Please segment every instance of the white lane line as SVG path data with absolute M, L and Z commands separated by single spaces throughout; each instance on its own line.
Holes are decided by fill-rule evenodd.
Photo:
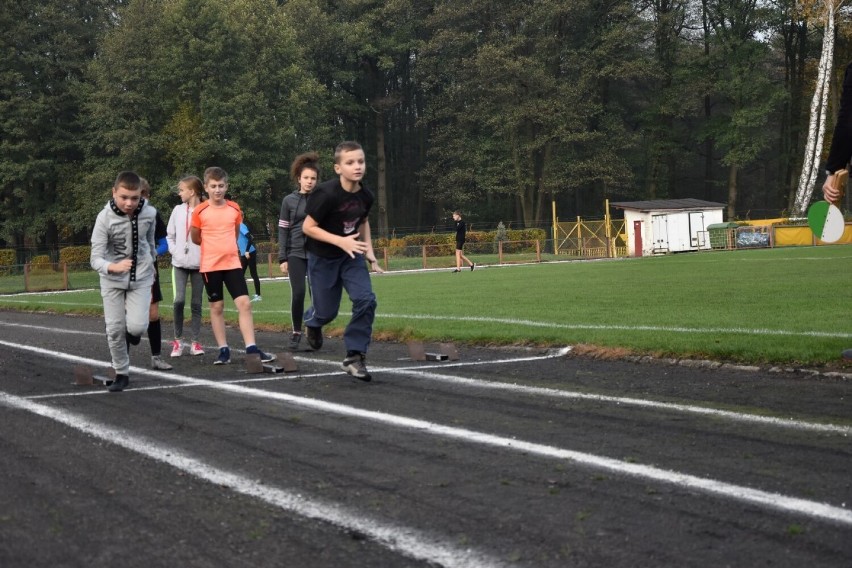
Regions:
M 505 391 L 556 398 L 583 400 L 641 407 L 674 412 L 704 415 L 740 422 L 755 423 L 770 426 L 787 428 L 799 430 L 841 434 L 845 436 L 852 436 L 852 426 L 814 422 L 737 412 L 699 406 L 662 402 L 655 400 L 584 393 L 581 392 L 480 380 L 403 367 L 383 369 L 370 365 L 371 372 L 393 372 L 446 383 L 459 384 L 481 389 Z
M 808 330 L 798 331 L 781 329 L 751 328 L 734 327 L 730 328 L 709 327 L 705 328 L 670 326 L 658 326 L 611 324 L 594 324 L 555 322 L 510 318 L 499 318 L 479 316 L 459 316 L 420 314 L 395 314 L 382 312 L 375 315 L 377 319 L 423 320 L 469 322 L 499 323 L 518 327 L 522 326 L 535 328 L 606 331 L 644 331 L 657 333 L 725 334 L 828 338 L 847 339 L 852 338 L 852 332 Z M 89 307 L 97 307 L 101 304 L 77 304 L 70 302 L 50 302 L 59 305 L 77 305 Z M 287 314 L 288 310 L 259 310 L 264 313 Z M 0 302 L 19 303 L 29 303 L 24 301 L 10 300 L 0 297 Z M 233 307 L 226 307 L 226 312 L 235 311 Z M 346 316 L 348 312 L 340 312 L 339 316 Z M 163 306 L 168 311 L 172 306 Z
M 628 397 L 619 397 L 548 388 L 480 380 L 422 370 L 408 366 L 388 367 L 371 366 L 372 372 L 398 373 L 430 380 L 468 386 L 487 390 L 506 391 L 539 396 L 610 403 L 656 409 L 665 411 L 703 415 L 741 422 L 806 431 L 840 434 L 846 436 L 852 435 L 852 426 L 811 422 L 793 419 L 743 413 L 712 408 Z M 571 348 L 563 348 L 552 351 L 545 355 L 454 363 L 442 363 L 440 368 L 463 367 L 537 361 L 565 356 Z M 48 331 L 103 336 L 101 332 L 88 332 L 22 324 L 8 324 L 14 326 Z M 285 376 L 268 377 L 225 381 L 232 384 L 286 380 L 293 377 Z M 338 362 L 296 356 L 296 360 L 340 368 Z M 54 394 L 30 397 L 31 399 L 98 394 L 91 392 Z M 299 375 L 299 378 L 317 378 L 340 373 L 315 373 L 308 375 Z M 25 348 L 20 345 L 0 340 L 0 344 L 15 348 Z M 148 373 L 148 368 L 134 371 Z M 150 389 L 165 387 L 144 387 Z M 97 365 L 105 364 L 99 361 Z
M 347 530 L 360 532 L 370 537 L 382 546 L 407 557 L 436 563 L 443 566 L 474 567 L 501 566 L 496 559 L 489 558 L 483 553 L 467 548 L 459 548 L 440 537 L 409 527 L 387 523 L 334 504 L 291 491 L 268 486 L 235 473 L 215 467 L 176 449 L 162 445 L 107 424 L 92 420 L 67 411 L 5 393 L 0 393 L 0 403 L 47 418 L 170 466 L 218 486 L 224 486 L 238 493 L 255 498 L 297 515 L 326 522 Z
M 524 319 L 465 316 L 456 316 L 421 314 L 399 314 L 377 313 L 376 318 L 415 320 L 428 320 L 470 322 L 501 323 L 512 326 L 522 326 L 554 329 L 591 330 L 637 331 L 681 333 L 736 334 L 807 337 L 841 338 L 845 339 L 852 338 L 852 333 L 836 331 L 800 331 L 769 329 L 735 328 L 716 328 L 712 327 L 704 328 L 636 325 L 608 324 L 559 323 Z
M 139 371 L 171 381 L 207 386 L 212 389 L 240 395 L 279 401 L 300 407 L 333 414 L 372 421 L 397 427 L 477 444 L 486 445 L 528 454 L 573 461 L 589 467 L 703 492 L 758 505 L 763 507 L 852 526 L 852 511 L 827 504 L 760 490 L 663 469 L 536 443 L 523 441 L 386 413 L 361 409 L 346 405 L 281 393 L 264 391 L 233 384 L 225 384 L 203 379 L 182 376 L 178 374 L 144 370 L 131 367 L 132 372 Z M 59 353 L 31 346 L 17 345 L 0 340 L 2 345 L 38 353 L 47 356 L 94 365 L 103 364 L 98 361 L 77 356 Z

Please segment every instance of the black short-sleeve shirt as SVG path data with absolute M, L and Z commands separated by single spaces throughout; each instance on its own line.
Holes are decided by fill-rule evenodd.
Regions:
M 360 191 L 354 192 L 348 192 L 343 189 L 338 177 L 319 184 L 308 196 L 306 208 L 306 214 L 312 217 L 317 223 L 319 227 L 332 234 L 345 237 L 357 233 L 360 226 L 367 217 L 374 201 L 373 195 L 362 183 Z M 310 238 L 306 238 L 306 247 L 308 251 L 318 256 L 326 258 L 333 258 L 347 254 L 337 246 Z

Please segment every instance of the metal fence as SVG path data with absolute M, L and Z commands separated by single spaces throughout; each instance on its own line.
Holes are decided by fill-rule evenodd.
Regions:
M 579 219 L 575 222 L 559 222 L 556 227 L 557 237 L 556 255 L 566 255 L 581 258 L 614 258 L 627 256 L 627 245 L 623 219 L 611 220 L 608 224 L 605 220 L 587 221 Z

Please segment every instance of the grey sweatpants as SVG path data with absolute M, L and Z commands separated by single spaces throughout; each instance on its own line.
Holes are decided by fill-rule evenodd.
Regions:
M 179 267 L 173 267 L 173 292 L 174 302 L 173 306 L 175 339 L 183 339 L 184 315 L 187 282 L 191 283 L 192 291 L 190 304 L 191 322 L 191 341 L 199 341 L 202 316 L 202 303 L 204 288 L 203 276 L 198 269 L 187 269 Z
M 112 361 L 112 365 L 117 374 L 128 374 L 130 363 L 129 353 L 126 341 L 126 332 L 134 336 L 141 337 L 147 331 L 151 298 L 151 285 L 128 290 L 119 288 L 109 288 L 101 287 L 101 293 L 103 301 L 106 333 Z

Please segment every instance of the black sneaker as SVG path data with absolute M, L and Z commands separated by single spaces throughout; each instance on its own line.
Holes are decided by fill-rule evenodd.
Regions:
M 307 326 L 307 341 L 309 346 L 314 350 L 318 350 L 323 346 L 323 342 L 322 327 L 313 327 Z
M 365 355 L 359 353 L 345 358 L 342 363 L 342 369 L 352 376 L 360 380 L 367 382 L 371 381 L 371 376 L 368 371 L 365 364 Z
M 129 384 L 129 376 L 122 374 L 117 374 L 114 381 L 112 383 L 108 388 L 109 392 L 120 392 L 124 390 Z
M 272 354 L 267 354 L 260 350 L 256 345 L 251 345 L 246 350 L 246 354 L 259 354 L 261 362 L 270 362 L 275 360 L 276 356 Z
M 298 351 L 300 343 L 302 336 L 302 332 L 292 332 L 287 348 L 290 351 Z
M 214 361 L 214 365 L 230 364 L 230 352 L 229 347 L 220 347 L 218 358 Z
M 472 272 L 475 268 L 476 264 L 474 263 L 472 263 L 470 267 L 470 269 Z

